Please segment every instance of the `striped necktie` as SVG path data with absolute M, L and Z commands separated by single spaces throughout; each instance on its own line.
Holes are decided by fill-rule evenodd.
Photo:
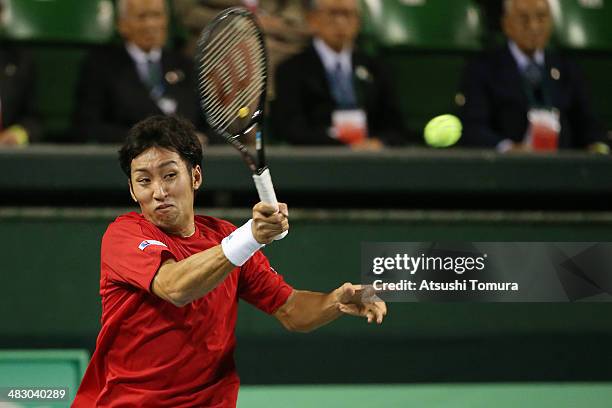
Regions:
M 542 70 L 538 64 L 531 60 L 524 70 L 524 75 L 528 82 L 535 88 L 539 87 L 541 85 L 543 76 Z
M 531 59 L 529 63 L 523 71 L 523 75 L 528 85 L 531 89 L 532 94 L 534 99 L 534 103 L 539 106 L 543 106 L 546 104 L 543 86 L 544 75 L 543 70 L 539 65 L 532 60 Z
M 357 104 L 353 82 L 351 73 L 343 70 L 340 62 L 337 62 L 334 70 L 330 75 L 330 82 L 332 93 L 339 109 L 356 109 Z
M 158 98 L 162 96 L 164 92 L 164 88 L 162 78 L 161 65 L 159 61 L 154 61 L 147 57 L 146 67 L 146 71 L 147 77 L 145 81 L 153 97 Z

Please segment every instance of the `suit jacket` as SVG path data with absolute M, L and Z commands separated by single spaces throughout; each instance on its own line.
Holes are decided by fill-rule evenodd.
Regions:
M 460 112 L 464 127 L 464 134 L 461 143 L 468 146 L 481 147 L 494 147 L 502 140 L 509 139 L 515 142 L 522 141 L 527 131 L 529 103 L 519 68 L 508 47 L 506 46 L 481 56 L 467 66 L 460 91 L 465 95 L 465 104 L 461 107 Z M 575 65 L 559 54 L 545 51 L 545 68 L 552 104 L 560 111 L 561 131 L 558 145 L 562 148 L 582 148 L 592 143 L 604 140 L 605 135 L 592 110 L 582 76 Z
M 25 54 L 15 49 L 3 46 L 0 50 L 0 96 L 1 128 L 5 129 L 15 125 L 20 125 L 27 131 L 30 141 L 37 141 L 40 137 L 41 129 L 36 107 L 35 67 L 31 59 Z
M 162 115 L 163 113 L 150 95 L 146 85 L 140 80 L 135 63 L 130 56 L 124 46 L 94 51 L 83 63 L 77 88 L 77 102 L 73 120 L 77 141 L 88 141 L 104 143 L 121 143 L 133 125 L 151 115 Z M 163 49 L 161 59 L 162 73 L 165 89 L 164 96 L 174 99 L 177 103 L 176 114 L 191 120 L 198 129 L 204 130 L 203 118 L 199 110 L 193 63 L 178 53 Z
M 272 106 L 272 129 L 276 138 L 298 145 L 341 145 L 338 141 L 328 136 L 328 131 L 332 123 L 332 113 L 336 108 L 336 103 L 331 93 L 324 66 L 313 45 L 279 65 L 276 72 L 276 97 Z M 352 57 L 356 92 L 359 104 L 366 112 L 370 136 L 380 138 L 385 144 L 401 144 L 407 139 L 407 132 L 404 128 L 401 114 L 396 102 L 396 98 L 390 78 L 382 66 L 372 59 L 356 51 Z

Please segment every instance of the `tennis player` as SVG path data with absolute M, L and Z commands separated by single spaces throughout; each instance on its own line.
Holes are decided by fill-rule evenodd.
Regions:
M 100 292 L 102 300 L 102 325 L 93 355 L 72 407 L 236 407 L 239 380 L 233 358 L 238 299 L 243 299 L 276 318 L 289 331 L 308 332 L 332 321 L 345 314 L 363 317 L 370 322 L 382 323 L 387 308 L 383 302 L 363 303 L 357 295 L 358 286 L 347 283 L 328 294 L 295 290 L 272 268 L 260 249 L 289 228 L 287 205 L 280 203 L 278 211 L 261 201 L 252 208 L 252 219 L 237 229 L 227 221 L 207 216 L 194 215 L 194 194 L 202 184 L 202 148 L 191 123 L 178 118 L 158 116 L 144 120 L 132 128 L 119 154 L 120 165 L 128 178 L 129 191 L 141 210 L 122 215 L 110 224 L 102 239 Z

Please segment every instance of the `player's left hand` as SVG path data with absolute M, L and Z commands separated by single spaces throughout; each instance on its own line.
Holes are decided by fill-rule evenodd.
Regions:
M 375 321 L 380 325 L 387 313 L 387 308 L 385 302 L 376 297 L 373 288 L 360 285 L 354 285 L 350 283 L 345 283 L 339 288 L 335 290 L 338 303 L 338 309 L 345 314 L 354 316 L 367 318 L 369 324 Z

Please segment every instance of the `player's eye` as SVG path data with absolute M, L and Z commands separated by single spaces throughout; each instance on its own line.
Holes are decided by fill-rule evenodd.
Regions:
M 139 178 L 141 179 L 137 179 L 137 183 L 142 184 L 148 184 L 150 181 L 150 179 L 146 178 Z
M 164 177 L 167 179 L 174 179 L 176 177 L 176 173 L 169 173 Z

